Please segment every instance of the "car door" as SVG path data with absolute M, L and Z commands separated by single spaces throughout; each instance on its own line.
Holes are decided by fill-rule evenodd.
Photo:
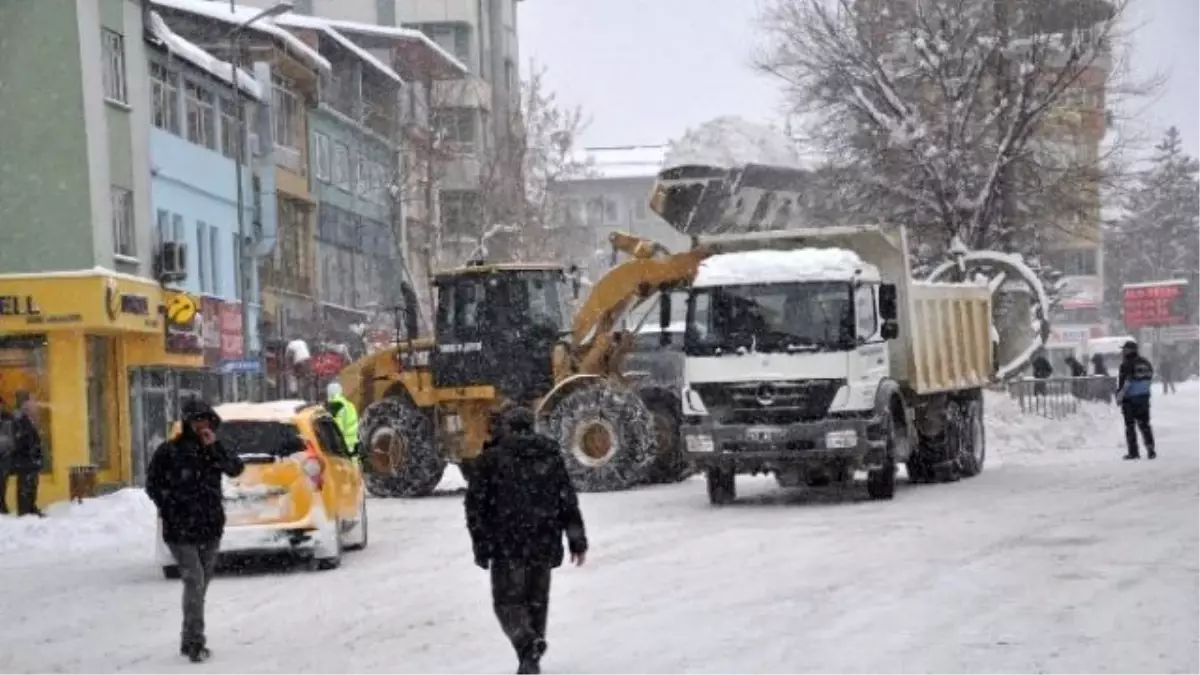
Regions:
M 350 458 L 350 454 L 340 430 L 332 418 L 323 414 L 313 418 L 313 426 L 323 451 L 327 458 L 331 480 L 326 489 L 331 491 L 333 509 L 338 518 L 346 522 L 356 521 L 360 502 L 358 471 Z

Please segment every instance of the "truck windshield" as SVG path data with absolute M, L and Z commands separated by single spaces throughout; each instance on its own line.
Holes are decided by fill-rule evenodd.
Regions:
M 802 282 L 796 283 L 724 286 L 693 289 L 688 299 L 684 350 L 688 355 L 707 356 L 743 351 L 770 352 L 839 351 L 854 348 L 854 334 L 852 285 L 846 282 Z

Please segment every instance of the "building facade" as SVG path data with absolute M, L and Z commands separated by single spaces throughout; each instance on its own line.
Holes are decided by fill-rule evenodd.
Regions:
M 212 58 L 174 32 L 157 13 L 152 13 L 148 43 L 151 119 L 150 140 L 152 204 L 155 217 L 154 239 L 162 257 L 157 263 L 161 274 L 173 276 L 167 284 L 200 299 L 200 311 L 190 330 L 174 330 L 168 337 L 167 350 L 202 355 L 206 369 L 202 388 L 211 398 L 226 401 L 251 399 L 258 394 L 259 361 L 247 357 L 259 351 L 258 318 L 260 306 L 257 273 L 247 242 L 255 225 L 273 232 L 274 209 L 262 210 L 258 201 L 262 193 L 244 127 L 260 113 L 265 114 L 263 88 L 249 71 L 241 70 L 238 90 L 231 85 L 230 64 Z M 239 198 L 243 209 L 241 221 L 238 215 Z M 239 118 L 237 106 L 244 108 Z
M 562 181 L 555 186 L 556 193 L 562 201 L 564 259 L 578 265 L 588 278 L 594 280 L 602 276 L 612 263 L 609 235 L 619 230 L 656 241 L 673 251 L 686 250 L 690 245 L 688 238 L 674 229 L 649 209 L 650 196 L 667 151 L 666 146 L 632 146 L 586 149 L 586 160 L 591 170 L 588 176 Z
M 185 310 L 169 316 L 166 307 L 195 307 L 188 294 L 165 286 L 153 214 L 150 55 L 147 39 L 148 7 L 135 0 L 47 0 L 0 4 L 5 39 L 0 44 L 0 79 L 5 85 L 0 101 L 0 197 L 5 213 L 4 240 L 0 250 L 0 395 L 9 409 L 17 398 L 30 397 L 46 454 L 39 500 L 42 504 L 67 498 L 72 473 L 94 471 L 100 485 L 117 486 L 135 482 L 144 462 L 150 428 L 165 435 L 167 420 L 147 420 L 136 396 L 142 371 L 202 373 L 203 356 L 168 350 L 168 335 Z M 158 385 L 164 417 L 189 389 L 182 377 Z

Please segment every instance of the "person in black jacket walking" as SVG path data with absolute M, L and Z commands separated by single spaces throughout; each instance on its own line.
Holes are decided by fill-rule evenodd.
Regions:
M 1124 460 L 1139 460 L 1139 452 L 1137 435 L 1140 430 L 1147 452 L 1147 459 L 1156 459 L 1155 441 L 1150 421 L 1150 409 L 1151 387 L 1154 375 L 1153 365 L 1139 354 L 1137 342 L 1127 341 L 1122 348 L 1123 359 L 1119 368 L 1117 398 L 1123 413 L 1127 451 Z
M 216 432 L 221 422 L 216 412 L 206 403 L 197 398 L 184 403 L 180 436 L 163 443 L 154 453 L 147 471 L 146 492 L 157 508 L 162 522 L 163 539 L 170 549 L 179 567 L 183 581 L 183 620 L 180 652 L 194 662 L 202 662 L 210 656 L 205 637 L 204 608 L 206 593 L 214 571 L 225 524 L 221 478 L 222 473 L 231 477 L 239 476 L 244 470 L 243 460 L 216 440 Z
M 4 401 L 0 397 L 0 515 L 7 514 L 6 495 L 9 475 L 15 475 L 17 484 L 16 503 L 18 516 L 31 515 L 41 517 L 45 515 L 37 508 L 37 496 L 41 471 L 43 466 L 43 450 L 41 437 L 34 420 L 35 402 L 28 392 L 18 391 L 16 395 L 16 410 L 10 414 L 4 410 Z
M 512 407 L 493 426 L 493 439 L 476 462 L 475 477 L 469 484 L 465 500 L 466 517 L 476 565 L 490 571 L 494 610 L 501 626 L 513 646 L 519 661 L 518 673 L 540 673 L 540 660 L 547 649 L 546 632 L 552 569 L 561 566 L 564 557 L 563 538 L 565 532 L 572 562 L 579 567 L 585 563 L 588 544 L 576 492 L 571 482 L 557 442 L 534 431 L 534 414 L 526 407 Z

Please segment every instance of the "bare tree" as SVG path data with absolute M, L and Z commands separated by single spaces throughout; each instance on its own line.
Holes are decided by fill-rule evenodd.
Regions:
M 809 141 L 837 161 L 844 182 L 839 202 L 867 220 L 897 220 L 911 224 L 916 242 L 939 254 L 955 235 L 972 247 L 1037 252 L 1046 238 L 1075 236 L 1097 229 L 1101 190 L 1121 182 L 1126 144 L 1119 141 L 1114 116 L 1119 98 L 1146 93 L 1153 83 L 1125 84 L 1121 78 L 1119 22 L 1127 0 L 1042 2 L 1037 0 L 774 0 L 763 16 L 771 41 L 758 60 L 758 68 L 782 80 L 791 105 L 807 120 Z

